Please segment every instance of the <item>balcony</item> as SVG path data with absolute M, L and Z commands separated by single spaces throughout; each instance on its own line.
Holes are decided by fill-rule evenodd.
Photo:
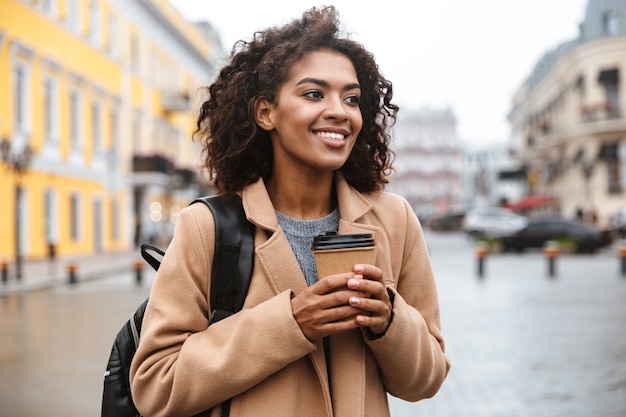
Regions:
M 608 100 L 581 106 L 581 118 L 583 122 L 589 122 L 607 120 L 615 119 L 621 117 L 621 110 L 619 104 Z

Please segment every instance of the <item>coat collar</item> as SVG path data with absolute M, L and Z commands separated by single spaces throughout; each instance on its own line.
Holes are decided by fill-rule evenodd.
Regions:
M 289 290 L 298 293 L 306 289 L 306 281 L 284 233 L 280 231 L 275 211 L 263 180 L 259 179 L 256 183 L 247 186 L 241 193 L 244 209 L 250 222 L 269 233 L 258 233 L 255 242 L 255 250 L 258 257 L 258 267 L 265 271 L 264 278 L 276 294 Z M 334 406 L 338 415 L 365 415 L 362 405 L 364 404 L 365 384 L 362 379 L 365 374 L 365 350 L 360 332 L 355 330 L 330 337 L 331 357 L 333 357 L 332 384 L 328 383 L 329 377 L 326 366 L 325 351 L 322 347 L 321 341 L 317 341 L 318 348 L 309 355 L 323 387 L 331 386 L 334 396 L 339 399 Z M 341 175 L 337 174 L 336 181 L 337 196 L 340 214 L 339 234 L 372 233 L 376 241 L 379 229 L 375 226 L 363 223 L 361 219 L 372 210 L 373 202 L 379 194 L 361 194 L 349 185 Z M 361 378 L 359 383 L 354 378 Z M 347 380 L 343 376 L 350 376 Z M 337 364 L 342 365 L 336 369 Z
M 278 223 L 272 203 L 263 180 L 259 179 L 254 183 L 246 187 L 242 192 L 242 197 L 244 208 L 249 220 L 258 227 L 271 231 L 272 233 L 276 231 L 278 227 Z M 336 186 L 338 203 L 342 221 L 350 223 L 356 222 L 373 208 L 370 199 L 376 198 L 376 194 L 362 194 L 350 186 L 344 178 L 338 173 L 335 180 Z

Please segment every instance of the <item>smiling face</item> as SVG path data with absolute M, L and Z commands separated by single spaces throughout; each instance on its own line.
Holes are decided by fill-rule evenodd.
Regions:
M 275 102 L 271 103 L 265 100 L 259 100 L 254 108 L 258 125 L 270 133 L 274 155 L 274 171 L 287 175 L 301 173 L 312 175 L 319 175 L 336 171 L 345 163 L 351 152 L 363 124 L 359 103 L 361 91 L 353 64 L 345 55 L 327 49 L 323 49 L 307 54 L 292 66 L 286 80 L 279 89 Z

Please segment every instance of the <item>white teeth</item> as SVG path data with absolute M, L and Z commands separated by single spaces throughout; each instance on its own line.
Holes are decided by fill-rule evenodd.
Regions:
M 322 137 L 331 139 L 336 140 L 342 140 L 344 139 L 344 135 L 338 134 L 339 133 L 323 132 L 319 132 L 316 134 Z

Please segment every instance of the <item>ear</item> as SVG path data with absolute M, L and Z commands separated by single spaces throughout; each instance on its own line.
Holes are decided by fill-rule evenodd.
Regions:
M 270 131 L 274 129 L 271 111 L 272 107 L 270 102 L 263 98 L 258 98 L 254 104 L 254 114 L 256 122 L 261 128 L 267 131 Z

